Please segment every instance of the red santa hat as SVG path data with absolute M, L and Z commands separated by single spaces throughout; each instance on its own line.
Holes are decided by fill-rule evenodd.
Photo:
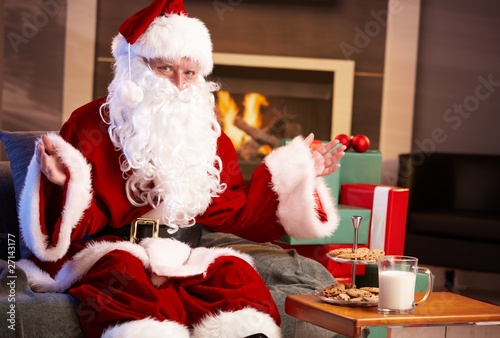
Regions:
M 119 28 L 119 34 L 113 39 L 112 52 L 115 58 L 130 53 L 131 56 L 141 56 L 149 59 L 154 58 L 161 58 L 169 60 L 175 60 L 186 57 L 199 63 L 201 75 L 206 76 L 210 74 L 213 68 L 212 49 L 212 44 L 209 32 L 204 23 L 197 19 L 188 16 L 183 4 L 183 0 L 154 0 L 149 6 L 136 13 L 122 23 Z

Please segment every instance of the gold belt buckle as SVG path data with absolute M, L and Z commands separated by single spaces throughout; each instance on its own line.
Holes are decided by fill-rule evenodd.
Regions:
M 155 238 L 159 237 L 160 223 L 159 219 L 143 218 L 138 218 L 131 223 L 130 236 L 130 242 L 132 243 L 136 243 L 137 229 L 138 225 L 142 225 L 151 224 L 153 225 L 152 235 L 151 237 Z

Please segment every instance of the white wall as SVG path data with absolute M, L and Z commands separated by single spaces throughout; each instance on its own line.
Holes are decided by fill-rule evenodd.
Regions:
M 396 185 L 398 168 L 398 155 L 410 151 L 412 142 L 411 133 L 414 117 L 414 107 L 415 85 L 417 73 L 417 62 L 420 15 L 420 1 L 408 0 L 389 0 L 388 13 L 384 73 L 381 122 L 380 129 L 380 148 L 383 158 L 381 184 Z

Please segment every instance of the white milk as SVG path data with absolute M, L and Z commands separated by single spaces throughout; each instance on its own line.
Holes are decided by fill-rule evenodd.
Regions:
M 399 310 L 407 310 L 413 308 L 416 279 L 416 274 L 408 271 L 397 271 L 392 270 L 388 271 L 381 271 L 379 274 L 379 287 L 380 291 L 378 308 L 382 309 Z

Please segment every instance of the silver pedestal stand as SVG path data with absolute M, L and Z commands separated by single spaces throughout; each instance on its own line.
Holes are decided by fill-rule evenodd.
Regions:
M 358 231 L 362 220 L 362 216 L 352 216 L 351 218 L 354 231 L 353 248 L 353 252 L 356 253 L 358 244 Z M 351 282 L 353 286 L 355 285 L 356 273 L 356 262 L 352 263 L 352 269 Z

